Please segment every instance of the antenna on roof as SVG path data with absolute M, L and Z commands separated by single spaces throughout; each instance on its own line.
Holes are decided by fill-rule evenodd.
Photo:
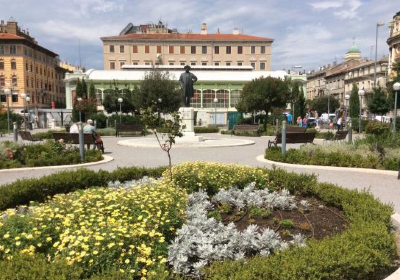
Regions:
M 78 45 L 79 49 L 78 47 L 79 53 L 79 68 L 81 68 L 81 53 L 80 42 L 80 38 L 78 41 Z

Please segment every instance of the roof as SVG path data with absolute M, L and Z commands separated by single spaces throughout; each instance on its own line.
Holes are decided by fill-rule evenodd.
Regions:
M 31 41 L 21 36 L 16 35 L 11 33 L 1 33 L 0 31 L 0 40 L 17 40 L 21 41 L 26 44 L 27 44 L 32 47 L 37 48 L 42 51 L 47 53 L 47 54 L 52 56 L 55 57 L 59 55 L 50 50 L 45 48 L 38 44 L 37 43 L 37 42 L 33 40 Z
M 140 40 L 161 40 L 184 41 L 188 40 L 193 41 L 258 41 L 263 42 L 267 41 L 269 42 L 273 42 L 273 39 L 270 38 L 253 36 L 241 34 L 236 35 L 232 34 L 196 34 L 190 33 L 186 34 L 172 33 L 166 34 L 132 34 L 113 36 L 105 37 L 101 37 L 101 40 L 127 40 L 131 39 Z
M 356 46 L 354 42 L 351 47 L 349 49 L 347 53 L 360 53 L 360 51 L 357 45 Z
M 23 40 L 26 39 L 22 37 L 14 34 L 8 33 L 0 33 L 0 39 L 16 40 Z
M 190 71 L 198 77 L 198 81 L 211 81 L 215 82 L 217 81 L 246 82 L 251 81 L 256 78 L 271 76 L 272 77 L 284 79 L 287 74 L 285 71 L 237 71 L 227 70 L 225 71 L 220 71 L 217 73 L 214 71 Z M 149 71 L 141 70 L 135 71 L 123 70 L 119 71 L 115 70 L 97 70 L 91 69 L 86 72 L 86 79 L 90 80 L 99 81 L 109 81 L 117 80 L 136 81 L 143 80 L 146 72 Z M 180 74 L 184 71 L 180 70 L 176 70 L 168 71 L 170 73 L 172 80 L 179 80 Z

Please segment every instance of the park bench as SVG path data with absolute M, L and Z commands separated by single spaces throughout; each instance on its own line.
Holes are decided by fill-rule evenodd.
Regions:
M 332 139 L 323 139 L 326 141 L 330 141 L 328 140 L 334 141 L 338 141 L 345 140 L 347 136 L 348 132 L 348 130 L 344 130 L 342 131 L 337 131 Z
M 255 125 L 243 124 L 241 125 L 234 125 L 233 128 L 232 132 L 233 136 L 236 132 L 255 132 L 257 136 L 260 136 L 259 125 Z
M 286 133 L 305 133 L 307 128 L 305 127 L 293 126 L 289 125 L 287 126 L 286 127 Z
M 126 133 L 131 133 L 137 134 L 139 133 L 144 136 L 144 129 L 143 125 L 139 124 L 116 124 L 116 137 L 119 137 L 121 132 Z
M 37 139 L 32 136 L 32 134 L 28 131 L 20 131 L 18 132 L 22 140 L 25 141 L 34 142 L 41 141 L 41 139 Z
M 53 137 L 55 141 L 59 141 L 62 139 L 65 143 L 78 144 L 79 144 L 79 133 L 67 133 L 53 132 Z M 95 140 L 94 140 L 92 135 L 90 134 L 84 134 L 84 144 L 95 144 Z
M 308 143 L 313 143 L 316 133 L 316 132 L 311 133 L 297 132 L 293 132 L 289 133 L 286 133 L 286 143 L 289 144 Z M 273 144 L 276 148 L 278 144 L 282 144 L 282 134 L 278 134 L 274 140 L 269 140 L 268 143 L 268 148 L 271 148 Z

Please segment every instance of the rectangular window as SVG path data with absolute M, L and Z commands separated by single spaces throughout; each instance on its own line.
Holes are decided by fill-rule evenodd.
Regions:
M 125 61 L 120 61 L 120 68 L 123 68 L 121 67 L 125 65 Z
M 180 54 L 185 54 L 185 46 L 180 46 Z
M 185 62 L 181 62 L 180 65 L 183 66 L 187 64 Z
M 226 66 L 231 66 L 231 62 L 226 62 Z
M 110 53 L 114 53 L 114 45 L 110 45 L 109 48 Z
M 149 62 L 145 62 L 145 65 L 150 65 L 150 63 Z
M 4 54 L 5 53 L 4 46 L 1 46 L 0 44 L 0 54 Z
M 226 54 L 231 54 L 231 46 L 226 46 Z
M 255 51 L 256 47 L 255 46 L 251 46 L 251 54 L 255 54 Z
M 251 62 L 251 66 L 252 66 L 254 70 L 255 68 L 255 62 Z
M 215 54 L 219 54 L 219 46 L 214 46 L 214 52 Z
M 260 50 L 261 54 L 265 54 L 266 47 L 265 46 L 261 46 L 261 52 Z
M 219 62 L 215 62 L 214 64 L 215 66 L 219 66 L 221 64 Z
M 110 70 L 115 70 L 115 63 L 116 62 L 112 61 L 110 63 Z
M 174 63 L 172 62 L 170 62 L 169 65 L 174 65 Z
M 4 70 L 4 61 L 2 60 L 0 60 L 0 70 Z
M 160 53 L 161 55 L 162 51 L 162 47 L 161 46 L 157 46 L 157 53 Z
M 124 45 L 120 45 L 120 53 L 124 53 Z
M 196 62 L 191 62 L 191 64 L 192 66 L 196 65 Z
M 238 54 L 243 54 L 243 46 L 238 46 Z
M 265 70 L 265 62 L 261 62 L 260 65 L 260 70 Z
M 196 54 L 196 46 L 191 46 L 191 54 Z
M 12 60 L 11 61 L 11 70 L 16 70 L 17 69 L 16 62 L 14 59 Z
M 12 94 L 12 101 L 13 103 L 17 103 L 18 101 L 18 94 Z
M 6 95 L 0 95 L 0 102 L 6 102 Z
M 238 62 L 237 64 L 238 66 L 242 66 L 244 64 L 242 62 Z
M 133 62 L 132 64 L 134 65 L 138 65 L 138 62 Z
M 207 66 L 207 62 L 202 62 L 202 66 Z
M 207 46 L 202 46 L 202 54 L 207 54 Z
M 174 46 L 169 46 L 169 54 L 174 54 Z
M 16 46 L 15 45 L 11 45 L 10 48 L 10 54 L 16 54 L 17 53 L 16 50 Z
M 145 53 L 150 53 L 150 46 L 145 46 Z
M 138 53 L 138 47 L 139 46 L 135 45 L 133 46 L 132 47 L 132 52 L 134 53 Z

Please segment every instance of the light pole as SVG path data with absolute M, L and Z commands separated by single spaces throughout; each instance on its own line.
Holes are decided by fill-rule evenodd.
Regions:
M 8 134 L 10 134 L 10 115 L 9 100 L 9 96 L 11 96 L 11 89 L 9 88 L 5 88 L 4 91 L 5 97 L 6 95 L 7 105 L 7 122 Z
M 24 129 L 26 132 L 26 120 L 25 116 L 26 100 L 27 96 L 24 92 L 23 94 L 22 92 L 21 97 L 23 100 L 23 111 L 24 125 Z
M 347 122 L 348 113 L 349 103 L 350 96 L 349 94 L 345 94 L 345 110 L 346 108 L 345 121 Z
M 79 135 L 79 142 L 80 152 L 81 162 L 84 162 L 85 157 L 84 146 L 84 142 L 83 127 L 81 115 L 82 107 L 81 109 L 83 99 L 80 97 L 76 99 L 79 103 L 79 122 L 80 126 Z
M 359 119 L 359 134 L 361 134 L 361 129 L 362 113 L 362 101 L 364 94 L 365 96 L 365 91 L 362 89 L 361 88 L 358 92 L 358 94 L 360 97 L 360 104 Z
M 214 110 L 215 108 L 214 113 L 214 124 L 216 127 L 217 122 L 216 124 L 216 109 L 218 101 L 217 97 L 216 99 L 215 97 L 213 101 L 214 101 Z
M 400 83 L 398 82 L 397 82 L 393 85 L 393 89 L 395 92 L 395 96 L 394 111 L 393 116 L 394 114 L 393 123 L 393 139 L 395 139 L 396 133 L 396 127 L 397 109 L 397 96 L 398 92 L 400 89 Z
M 122 105 L 123 99 L 122 98 L 118 98 L 118 102 L 120 107 L 120 125 L 122 122 Z
M 162 98 L 158 98 L 157 103 L 158 107 L 157 105 L 158 119 L 158 123 L 160 123 L 160 115 L 161 111 L 160 113 L 161 108 Z
M 377 60 L 377 51 L 378 45 L 377 47 L 378 41 L 378 28 L 385 25 L 383 24 L 385 23 L 379 23 L 379 21 L 376 25 L 376 38 L 375 55 L 374 72 L 374 89 L 376 86 L 376 76 Z
M 29 108 L 30 97 L 28 96 L 27 95 L 26 100 L 27 104 L 26 104 L 28 116 L 29 130 L 32 130 L 30 119 L 30 115 Z

